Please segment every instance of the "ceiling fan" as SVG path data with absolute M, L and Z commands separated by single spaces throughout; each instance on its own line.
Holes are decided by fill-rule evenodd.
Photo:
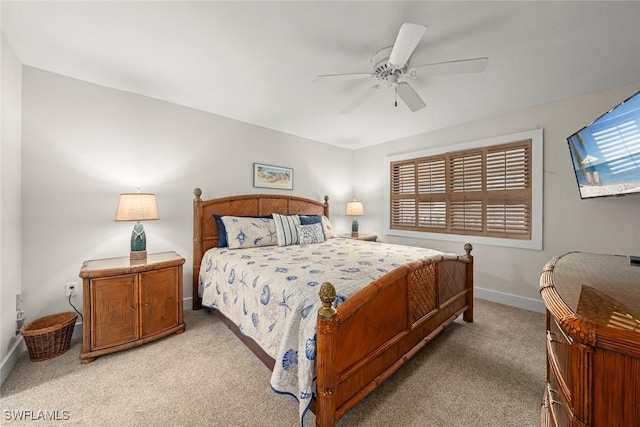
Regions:
M 390 86 L 413 113 L 427 106 L 422 99 L 408 82 L 400 79 L 424 77 L 447 74 L 478 73 L 483 72 L 489 62 L 487 57 L 457 60 L 410 67 L 411 56 L 426 30 L 426 26 L 404 22 L 400 28 L 394 46 L 384 48 L 375 53 L 370 60 L 372 71 L 368 73 L 355 73 L 320 75 L 316 76 L 313 81 L 317 82 L 356 79 L 375 79 L 377 82 L 340 111 L 347 114 L 352 111 L 379 89 Z

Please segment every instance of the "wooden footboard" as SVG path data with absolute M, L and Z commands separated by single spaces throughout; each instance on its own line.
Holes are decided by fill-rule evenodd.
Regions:
M 334 286 L 327 282 L 322 285 L 320 295 L 323 305 L 318 314 L 317 358 L 316 362 L 317 388 L 315 413 L 317 426 L 333 426 L 348 411 L 377 387 L 462 313 L 465 321 L 473 322 L 473 261 L 471 244 L 465 244 L 466 255 L 414 262 L 395 269 L 366 287 L 335 309 L 331 306 L 336 296 Z

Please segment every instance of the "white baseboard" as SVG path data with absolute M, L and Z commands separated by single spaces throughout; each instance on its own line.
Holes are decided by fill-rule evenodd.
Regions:
M 518 296 L 497 291 L 474 287 L 474 297 L 494 302 L 516 307 L 540 313 L 545 313 L 546 309 L 542 300 L 535 299 Z
M 27 350 L 23 337 L 19 335 L 14 343 L 11 347 L 9 351 L 2 360 L 0 368 L 0 385 L 4 383 L 13 369 L 22 353 Z

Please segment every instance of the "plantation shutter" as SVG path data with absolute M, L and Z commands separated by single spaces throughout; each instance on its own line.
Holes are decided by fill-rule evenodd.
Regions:
M 391 201 L 391 223 L 396 227 L 402 228 L 406 227 L 411 228 L 416 228 L 416 203 L 415 196 L 416 184 L 415 161 L 411 161 L 406 163 L 400 163 L 392 166 L 391 174 L 392 178 L 391 191 L 394 196 Z
M 496 234 L 510 238 L 521 238 L 530 239 L 531 233 L 531 219 L 530 144 L 521 144 L 491 149 L 487 153 L 487 213 L 486 226 L 488 235 Z
M 502 145 L 450 153 L 437 156 L 405 160 L 391 163 L 391 228 L 396 229 L 523 239 L 531 239 L 531 173 L 530 166 L 531 139 Z

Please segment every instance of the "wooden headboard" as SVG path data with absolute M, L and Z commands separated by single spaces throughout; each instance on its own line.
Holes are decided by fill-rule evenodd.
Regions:
M 233 196 L 208 200 L 201 200 L 202 191 L 199 187 L 194 190 L 193 213 L 193 306 L 194 310 L 201 308 L 201 300 L 198 296 L 198 279 L 201 259 L 206 251 L 218 245 L 218 232 L 216 222 L 213 215 L 243 216 L 262 216 L 276 213 L 284 215 L 324 215 L 329 217 L 328 195 L 324 197 L 324 202 L 293 196 L 270 194 L 253 194 Z

